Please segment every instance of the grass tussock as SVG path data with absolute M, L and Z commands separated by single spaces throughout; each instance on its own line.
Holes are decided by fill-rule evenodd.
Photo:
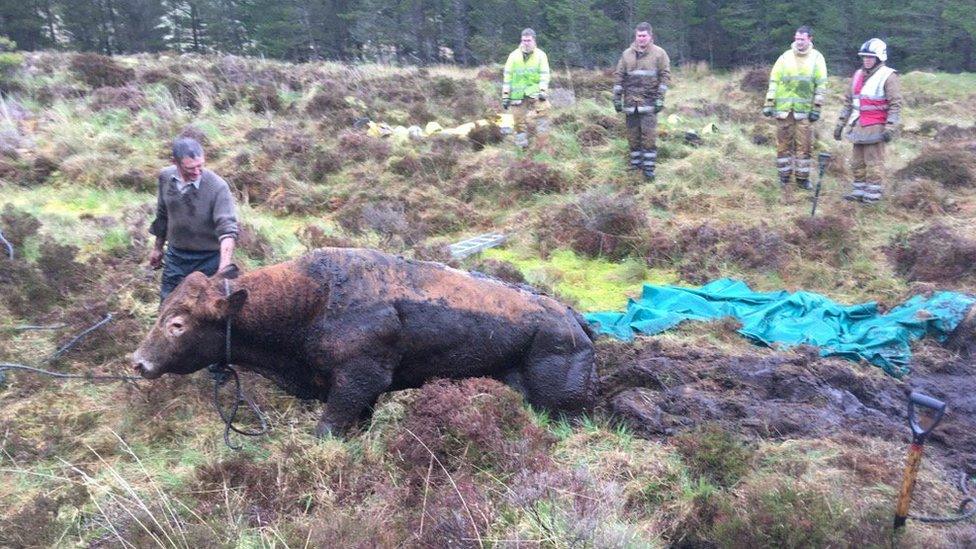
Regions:
M 923 150 L 903 168 L 896 172 L 896 177 L 903 179 L 920 177 L 935 181 L 947 188 L 976 187 L 976 149 L 971 142 L 968 146 L 955 144 L 931 146 Z
M 209 166 L 230 183 L 241 206 L 242 232 L 236 259 L 249 268 L 280 261 L 317 247 L 371 246 L 422 259 L 449 261 L 445 244 L 482 232 L 505 232 L 508 244 L 469 261 L 475 269 L 513 284 L 527 283 L 585 311 L 618 309 L 646 283 L 687 285 L 725 276 L 743 277 L 760 290 L 791 288 L 826 292 L 850 302 L 899 299 L 917 288 L 976 289 L 968 227 L 973 217 L 970 128 L 951 127 L 912 86 L 906 92 L 906 135 L 892 144 L 890 168 L 900 176 L 881 208 L 859 208 L 841 201 L 849 145 L 833 145 L 817 218 L 811 219 L 805 193 L 781 191 L 774 176 L 771 126 L 757 115 L 767 69 L 716 74 L 703 65 L 677 68 L 660 125 L 658 180 L 650 184 L 627 170 L 623 117 L 611 110 L 611 70 L 557 70 L 552 84 L 552 130 L 520 151 L 493 126 L 479 126 L 465 139 L 371 137 L 365 123 L 451 127 L 497 114 L 499 70 L 435 66 L 420 69 L 323 63 L 293 64 L 228 56 L 133 56 L 25 52 L 0 79 L 0 187 L 3 191 L 0 229 L 15 248 L 15 260 L 0 255 L 0 360 L 39 364 L 78 332 L 112 313 L 113 319 L 47 367 L 74 374 L 127 372 L 126 356 L 157 315 L 159 274 L 146 268 L 157 172 L 168 163 L 168 140 L 182 134 L 203 142 Z M 904 449 L 865 433 L 851 433 L 843 443 L 826 438 L 776 439 L 775 429 L 801 428 L 802 417 L 770 418 L 772 428 L 734 434 L 715 428 L 687 429 L 689 418 L 671 414 L 681 433 L 644 439 L 600 415 L 570 424 L 526 408 L 518 394 L 492 380 L 445 381 L 381 398 L 366 428 L 346 439 L 312 439 L 318 406 L 297 401 L 256 375 L 244 374 L 245 388 L 271 419 L 273 430 L 237 455 L 223 448 L 206 376 L 168 377 L 151 383 L 87 385 L 10 372 L 0 386 L 0 546 L 499 546 L 510 544 L 563 547 L 887 545 L 884 532 Z M 732 325 L 680 329 L 664 336 L 684 358 L 742 350 Z M 935 456 L 918 484 L 918 509 L 936 514 L 954 503 Z M 973 540 L 964 530 L 913 525 L 902 541 L 913 546 L 965 545 Z M 966 76 L 927 75 L 963 99 L 942 102 L 948 112 L 966 112 Z M 660 383 L 676 387 L 694 371 L 655 371 Z M 600 359 L 630 363 L 633 348 L 622 346 Z M 833 117 L 842 83 L 835 77 L 825 117 Z M 647 404 L 647 394 L 636 392 L 631 402 Z M 64 326 L 56 329 L 20 329 L 22 325 Z
M 887 251 L 898 273 L 909 281 L 923 281 L 941 283 L 953 283 L 976 274 L 976 241 L 943 224 L 938 224 L 919 229 L 892 242 Z
M 79 53 L 72 56 L 70 64 L 70 68 L 75 77 L 93 88 L 100 88 L 107 87 L 118 88 L 128 85 L 135 77 L 135 71 L 130 68 L 124 67 L 110 57 L 94 53 Z

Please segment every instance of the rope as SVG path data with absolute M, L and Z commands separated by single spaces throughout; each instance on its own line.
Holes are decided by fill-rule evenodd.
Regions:
M 12 245 L 8 240 L 4 238 L 2 231 L 0 231 L 0 242 L 2 242 L 6 248 L 8 253 L 9 259 L 14 260 L 14 249 Z
M 964 496 L 957 509 L 956 516 L 936 517 L 909 514 L 910 519 L 925 523 L 932 523 L 945 524 L 965 521 L 976 516 L 976 497 L 969 492 L 969 487 L 970 481 L 966 473 L 962 472 L 957 486 Z M 972 509 L 965 509 L 972 504 Z
M 213 400 L 219 415 L 225 424 L 224 437 L 225 445 L 234 450 L 240 450 L 242 446 L 231 444 L 230 431 L 249 437 L 260 436 L 268 432 L 268 424 L 266 418 L 259 408 L 243 391 L 238 373 L 229 365 L 231 354 L 231 321 L 229 316 L 226 323 L 225 342 L 225 358 L 223 362 L 212 364 L 208 368 L 214 379 Z M 16 370 L 39 374 L 59 379 L 82 379 L 88 381 L 140 381 L 141 377 L 112 375 L 73 374 L 50 371 L 35 367 L 12 363 L 0 363 L 0 386 L 6 381 L 6 370 Z M 109 312 L 102 320 L 81 332 L 47 358 L 43 363 L 51 363 L 62 356 L 89 334 L 110 322 L 114 316 Z M 245 403 L 259 419 L 261 426 L 257 431 L 244 430 L 233 425 L 241 405 Z M 235 400 L 228 413 L 220 405 L 219 390 L 232 377 L 235 385 Z M 55 329 L 59 326 L 24 326 L 17 329 Z M 225 280 L 225 291 L 229 297 L 230 292 L 229 281 Z
M 225 364 L 214 364 L 209 368 L 214 378 L 214 384 L 213 397 L 215 406 L 221 418 L 225 423 L 224 436 L 225 445 L 234 450 L 240 450 L 242 446 L 233 444 L 230 439 L 230 431 L 234 432 L 244 436 L 255 437 L 268 433 L 268 424 L 264 415 L 255 403 L 244 394 L 238 373 L 232 368 Z M 257 416 L 261 425 L 259 429 L 255 431 L 245 430 L 233 425 L 242 402 Z M 221 406 L 219 396 L 219 390 L 231 377 L 234 381 L 235 387 L 235 398 L 228 414 Z
M 51 371 L 15 363 L 0 363 L 0 385 L 5 381 L 7 370 L 17 370 L 35 373 L 61 379 L 83 379 L 91 381 L 108 381 L 112 380 L 131 381 L 137 381 L 141 378 L 129 376 L 80 374 L 71 374 Z M 59 358 L 90 333 L 102 327 L 113 319 L 113 315 L 109 313 L 102 320 L 81 332 L 47 358 L 43 363 L 50 363 Z M 57 326 L 25 326 L 17 329 L 56 329 Z
M 31 372 L 40 374 L 55 378 L 70 379 L 83 379 L 91 381 L 119 380 L 126 381 L 139 381 L 141 378 L 130 376 L 104 375 L 80 374 L 70 374 L 50 371 L 24 365 L 12 363 L 0 363 L 0 375 L 7 370 L 18 370 Z M 0 376 L 0 382 L 4 378 Z
M 59 358 L 90 333 L 102 327 L 113 319 L 113 315 L 109 312 L 103 319 L 94 325 L 86 329 L 73 338 L 66 344 L 60 348 L 45 361 L 47 363 L 53 362 Z
M 213 400 L 218 413 L 225 424 L 224 435 L 225 444 L 233 450 L 240 450 L 242 446 L 233 444 L 230 439 L 230 431 L 234 432 L 244 436 L 253 437 L 261 436 L 268 432 L 268 424 L 266 418 L 259 408 L 248 396 L 244 394 L 238 373 L 230 366 L 231 356 L 231 319 L 229 315 L 226 321 L 225 338 L 225 357 L 223 362 L 211 364 L 208 369 L 214 380 Z M 261 425 L 260 429 L 256 431 L 243 430 L 233 425 L 242 403 L 247 405 L 250 410 L 256 415 Z M 221 406 L 219 396 L 219 390 L 232 377 L 235 385 L 235 399 L 228 414 Z M 225 279 L 224 283 L 226 296 L 231 295 L 229 280 Z

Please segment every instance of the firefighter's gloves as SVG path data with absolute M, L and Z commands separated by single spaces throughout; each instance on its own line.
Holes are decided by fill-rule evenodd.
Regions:
M 624 108 L 624 98 L 621 86 L 614 86 L 613 101 L 613 105 L 616 112 L 623 112 Z
M 663 98 L 659 98 L 655 100 L 655 101 L 653 109 L 654 113 L 656 114 L 660 112 L 664 109 L 664 102 Z
M 886 127 L 882 134 L 882 140 L 886 143 L 890 142 L 894 139 L 895 135 L 894 129 L 890 127 Z
M 820 110 L 816 109 L 814 109 L 809 113 L 808 118 L 810 122 L 815 122 L 819 120 L 820 118 Z

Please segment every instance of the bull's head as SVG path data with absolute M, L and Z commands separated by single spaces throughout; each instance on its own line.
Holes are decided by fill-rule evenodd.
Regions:
M 211 278 L 207 278 L 203 273 L 195 272 L 186 277 L 162 304 L 157 321 L 133 355 L 133 365 L 137 372 L 147 379 L 155 379 L 166 373 L 190 374 L 224 358 L 225 350 L 225 338 L 226 322 L 240 311 L 247 298 L 247 289 L 238 289 L 225 297 L 224 280 L 237 277 L 237 267 L 230 266 Z

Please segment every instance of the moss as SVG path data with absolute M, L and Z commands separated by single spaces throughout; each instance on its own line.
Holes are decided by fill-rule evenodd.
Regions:
M 645 270 L 635 267 L 635 261 L 618 262 L 596 259 L 586 259 L 568 250 L 557 250 L 546 259 L 528 257 L 510 249 L 491 249 L 483 253 L 485 258 L 506 261 L 516 266 L 522 273 L 529 284 L 552 288 L 562 297 L 576 303 L 580 310 L 585 311 L 622 309 L 628 295 L 635 296 L 639 294 L 642 282 L 646 281 L 653 284 L 665 284 L 677 282 L 677 275 L 665 269 L 653 269 Z M 635 279 L 635 275 L 640 275 L 643 280 Z

